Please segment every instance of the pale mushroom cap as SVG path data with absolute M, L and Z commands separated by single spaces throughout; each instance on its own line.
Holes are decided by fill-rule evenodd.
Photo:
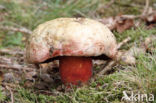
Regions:
M 28 42 L 26 46 L 26 56 L 28 61 L 32 63 L 36 63 L 43 62 L 48 59 L 59 56 L 98 56 L 104 54 L 112 59 L 115 55 L 117 50 L 116 40 L 114 36 L 110 30 L 104 25 L 101 23 L 97 21 L 86 18 L 59 18 L 44 23 L 39 25 L 33 32 L 30 36 Z

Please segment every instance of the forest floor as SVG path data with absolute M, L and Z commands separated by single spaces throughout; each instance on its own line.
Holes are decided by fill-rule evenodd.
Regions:
M 137 102 L 144 103 L 152 102 L 156 103 L 156 4 L 155 0 L 84 0 L 12 0 L 0 0 L 0 84 L 1 82 L 0 91 L 0 103 L 128 103 L 135 102 L 131 97 L 130 100 L 122 99 L 123 98 L 125 91 L 129 97 L 133 94 L 139 94 L 135 98 Z M 118 44 L 129 37 L 130 39 L 121 46 L 120 50 L 125 52 L 120 62 L 114 62 L 114 65 L 110 66 L 108 70 L 99 76 L 94 76 L 94 80 L 92 79 L 89 84 L 81 87 L 73 86 L 70 88 L 66 88 L 62 83 L 59 76 L 58 61 L 37 65 L 27 63 L 25 56 L 25 46 L 27 39 L 34 29 L 40 24 L 46 21 L 54 19 L 60 17 L 88 17 L 102 22 L 110 28 L 116 37 Z M 106 61 L 98 61 L 94 60 L 93 76 L 107 67 Z M 142 100 L 138 99 L 141 94 L 147 94 L 147 99 Z M 154 100 L 152 96 L 155 96 Z

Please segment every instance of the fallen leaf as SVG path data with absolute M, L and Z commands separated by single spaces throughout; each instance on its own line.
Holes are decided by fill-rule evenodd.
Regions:
M 114 18 L 113 17 L 109 17 L 107 18 L 99 19 L 98 21 L 102 23 L 107 26 L 110 30 L 113 30 L 115 28 L 116 22 Z
M 49 74 L 43 73 L 45 74 L 41 74 L 40 77 L 42 80 L 48 83 L 54 83 L 54 81 L 50 76 Z
M 121 62 L 123 62 L 123 63 L 132 65 L 136 64 L 136 56 L 140 55 L 141 54 L 145 54 L 146 52 L 145 48 L 133 46 L 134 47 L 132 47 L 127 51 L 120 53 L 122 54 L 121 57 Z
M 44 82 L 39 82 L 41 83 L 35 83 L 34 87 L 37 89 L 42 90 L 49 88 L 50 88 L 50 85 Z
M 143 18 L 143 19 L 146 23 L 149 29 L 155 27 L 156 25 L 156 10 L 154 10 L 151 8 L 150 7 L 147 13 Z
M 143 47 L 147 50 L 145 51 L 151 52 L 155 49 L 156 49 L 155 47 L 154 49 L 154 46 L 153 45 L 156 40 L 156 35 L 151 35 L 148 37 L 144 39 L 146 40 L 142 43 L 142 47 Z
M 34 85 L 34 83 L 32 81 L 28 80 L 27 79 L 24 83 L 24 87 L 28 88 L 32 88 Z
M 121 33 L 126 30 L 129 29 L 134 26 L 134 24 L 133 19 L 129 19 L 121 18 L 117 21 L 116 26 L 116 28 L 117 32 Z
M 24 77 L 25 77 L 26 80 L 34 80 L 34 78 L 33 77 L 37 75 L 37 72 L 36 71 L 32 71 L 30 72 L 26 72 Z
M 119 15 L 121 16 L 111 17 L 100 19 L 98 21 L 104 24 L 111 30 L 115 30 L 120 33 L 126 30 L 131 28 L 131 27 L 135 26 L 134 23 L 134 19 L 135 17 L 131 15 L 127 16 L 129 15 Z
M 136 60 L 134 56 L 130 55 L 125 55 L 121 56 L 121 61 L 127 64 L 128 64 L 132 65 L 136 63 Z

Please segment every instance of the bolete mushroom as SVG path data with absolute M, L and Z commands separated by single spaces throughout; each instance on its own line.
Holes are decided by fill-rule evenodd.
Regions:
M 61 79 L 63 83 L 71 83 L 76 85 L 80 82 L 85 83 L 91 78 L 92 74 L 92 57 L 103 55 L 103 54 L 110 58 L 114 58 L 116 54 L 117 50 L 117 46 L 115 37 L 112 33 L 106 26 L 101 23 L 97 21 L 86 18 L 58 18 L 53 20 L 52 20 L 39 25 L 33 32 L 30 36 L 26 47 L 26 56 L 28 61 L 32 63 L 41 63 L 45 61 L 49 60 L 52 58 L 56 59 L 55 58 L 59 59 L 60 71 Z

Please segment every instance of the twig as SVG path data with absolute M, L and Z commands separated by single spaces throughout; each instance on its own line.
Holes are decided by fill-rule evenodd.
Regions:
M 3 81 L 1 85 L 6 88 L 7 85 L 8 87 L 12 88 L 13 92 L 15 89 L 13 88 L 19 87 L 19 84 L 15 83 L 11 83 L 4 82 Z
M 126 44 L 127 42 L 131 40 L 131 39 L 132 38 L 128 37 L 125 39 L 117 45 L 117 49 L 120 49 L 122 45 Z
M 112 61 L 109 61 L 107 65 L 99 72 L 91 79 L 94 80 L 96 78 L 94 77 L 100 76 L 106 73 L 106 72 L 111 70 L 113 65 L 115 65 L 116 61 L 110 60 Z M 118 44 L 117 49 L 118 49 L 123 45 L 127 43 L 127 42 L 132 38 L 128 37 L 127 38 L 123 40 L 123 41 Z
M 0 26 L 0 29 L 3 30 L 10 31 L 21 32 L 27 34 L 32 34 L 32 31 L 27 29 L 23 27 L 19 28 L 17 28 L 6 26 Z
M 0 56 L 0 63 L 11 63 L 11 59 L 3 56 Z
M 13 93 L 11 89 L 11 87 L 10 89 L 7 85 L 6 88 L 8 90 L 9 90 L 11 97 L 11 102 L 9 103 L 14 103 L 14 98 Z
M 96 75 L 100 76 L 104 74 L 108 71 L 111 70 L 112 66 L 115 65 L 116 62 L 112 60 L 112 61 L 109 62 L 106 67 L 103 67 L 105 68 Z
M 136 19 L 142 17 L 139 15 L 122 15 L 120 16 L 126 19 Z
M 22 51 L 20 51 L 16 49 L 17 50 L 12 50 L 8 49 L 4 48 L 6 49 L 0 49 L 0 54 L 4 54 L 17 55 L 15 54 L 23 55 L 25 53 Z
M 7 64 L 0 64 L 0 69 L 7 68 L 8 69 L 19 70 L 17 71 L 21 70 L 25 70 L 29 71 L 34 69 L 35 68 L 28 67 L 24 67 L 18 64 L 14 65 L 16 64 L 11 65 Z
M 143 17 L 147 14 L 149 7 L 149 0 L 146 0 L 146 3 L 144 9 L 142 13 L 142 17 Z

